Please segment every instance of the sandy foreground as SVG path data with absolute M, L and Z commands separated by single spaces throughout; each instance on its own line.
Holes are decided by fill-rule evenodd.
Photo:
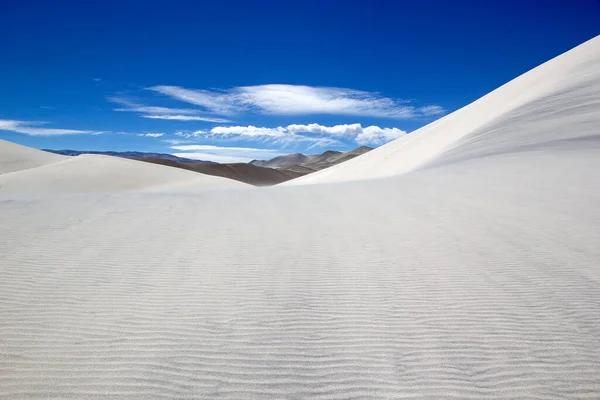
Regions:
M 116 167 L 105 159 L 53 160 L 0 176 L 0 398 L 273 399 L 465 399 L 597 399 L 600 395 L 600 69 L 599 37 L 544 65 L 545 76 L 556 83 L 498 114 L 490 105 L 489 118 L 450 140 L 430 127 L 340 165 L 303 178 L 331 183 L 254 189 L 235 182 L 153 165 L 151 174 L 143 163 Z M 107 166 L 107 171 L 123 171 L 145 177 L 139 181 L 99 180 L 101 187 L 81 182 L 92 162 Z M 418 161 L 408 140 L 426 150 L 428 141 L 437 145 L 437 154 L 427 149 Z M 454 113 L 433 124 L 444 126 Z M 380 172 L 393 163 L 395 173 Z M 480 103 L 472 113 L 479 115 L 484 108 Z M 10 147 L 13 157 L 22 150 Z

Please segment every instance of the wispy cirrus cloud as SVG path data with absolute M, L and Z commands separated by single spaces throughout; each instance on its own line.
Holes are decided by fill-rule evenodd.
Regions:
M 420 108 L 419 111 L 423 116 L 433 116 L 440 115 L 444 113 L 445 113 L 445 109 L 443 107 L 436 105 L 428 105 L 430 106 L 425 106 Z
M 226 136 L 231 135 L 241 135 L 249 137 L 259 137 L 263 136 L 276 137 L 282 137 L 289 133 L 286 128 L 280 127 L 271 128 L 261 127 L 257 127 L 251 125 L 247 126 L 229 126 L 225 127 L 221 126 L 215 127 L 210 130 L 211 135 L 222 135 Z
M 137 134 L 137 136 L 142 137 L 148 137 L 157 138 L 161 137 L 165 135 L 165 133 L 154 133 L 150 132 L 148 133 L 143 133 Z
M 305 142 L 314 146 L 326 146 L 340 143 L 337 139 L 350 139 L 361 145 L 381 145 L 404 135 L 408 133 L 398 128 L 384 128 L 377 126 L 371 126 L 363 127 L 360 123 L 329 126 L 325 126 L 314 123 L 306 125 L 295 124 L 270 128 L 266 127 L 246 126 L 218 126 L 208 130 L 199 130 L 191 133 L 177 132 L 177 136 L 185 138 L 197 137 L 214 138 L 236 138 L 251 140 L 268 141 L 272 143 L 288 144 Z
M 177 151 L 173 155 L 186 158 L 223 163 L 246 163 L 255 159 L 270 159 L 284 154 L 277 150 L 242 147 L 232 147 L 208 145 L 175 145 L 170 148 Z
M 114 109 L 114 111 L 123 112 L 132 112 L 140 114 L 141 117 L 151 119 L 171 120 L 182 121 L 201 121 L 219 123 L 226 123 L 231 121 L 226 119 L 205 115 L 201 110 L 185 108 L 172 108 L 156 106 L 148 106 L 137 103 L 129 99 L 121 97 L 109 97 L 108 100 L 114 103 L 120 104 L 123 107 Z
M 189 89 L 177 86 L 160 85 L 147 89 L 200 107 L 206 112 L 218 115 L 234 115 L 244 112 L 256 112 L 269 115 L 313 115 L 320 114 L 341 115 L 404 119 L 435 116 L 446 112 L 441 106 L 437 105 L 416 106 L 410 101 L 382 96 L 378 93 L 344 88 L 278 84 L 266 84 L 268 85 L 243 86 L 222 90 Z
M 26 121 L 10 120 L 0 120 L 0 131 L 10 131 L 35 136 L 52 136 L 65 135 L 88 134 L 99 134 L 104 132 L 87 130 L 67 129 L 63 129 L 39 127 L 41 125 L 47 124 L 47 122 Z
M 243 109 L 236 99 L 232 90 L 228 91 L 189 89 L 176 86 L 161 85 L 148 88 L 150 90 L 176 99 L 185 102 L 199 106 L 210 112 L 221 115 L 231 115 L 236 114 Z
M 220 118 L 216 118 L 188 115 L 165 115 L 155 114 L 153 115 L 142 115 L 143 118 L 152 119 L 168 120 L 185 121 L 201 121 L 219 123 L 225 123 L 230 122 L 229 120 Z

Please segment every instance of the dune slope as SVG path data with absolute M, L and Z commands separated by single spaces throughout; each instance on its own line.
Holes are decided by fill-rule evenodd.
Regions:
M 487 156 L 553 144 L 556 140 L 579 139 L 600 134 L 598 130 L 600 114 L 600 36 L 599 36 L 531 70 L 465 107 L 397 140 L 354 159 L 319 172 L 284 183 L 288 185 L 333 182 L 377 178 L 401 174 L 433 164 L 443 164 L 474 157 Z
M 85 154 L 75 157 L 64 157 L 58 162 L 39 167 L 16 172 L 0 176 L 0 194 L 34 194 L 65 193 L 88 193 L 142 190 L 163 190 L 177 188 L 188 188 L 229 187 L 244 186 L 244 184 L 230 179 L 215 177 L 175 168 L 116 157 L 98 155 Z
M 37 167 L 61 161 L 65 159 L 65 157 L 55 154 L 30 148 L 0 139 L 0 175 Z
M 161 193 L 62 197 L 0 203 L 0 266 L 0 336 L 2 340 L 0 371 L 0 397 L 18 398 L 305 398 L 328 399 L 371 398 L 507 399 L 522 398 L 594 398 L 600 390 L 600 280 L 598 236 L 600 193 L 597 172 L 600 149 L 578 141 L 572 146 L 521 155 L 499 156 L 493 164 L 482 158 L 381 180 L 329 185 L 246 190 L 205 191 L 195 195 Z

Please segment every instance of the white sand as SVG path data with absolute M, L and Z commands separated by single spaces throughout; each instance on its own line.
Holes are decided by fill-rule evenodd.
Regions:
M 37 167 L 61 161 L 67 157 L 59 155 L 30 148 L 3 140 L 0 139 L 0 175 L 13 172 Z
M 181 169 L 116 157 L 100 155 L 83 154 L 76 157 L 63 157 L 60 161 L 37 168 L 33 168 L 7 174 L 0 176 L 0 195 L 9 193 L 13 194 L 85 193 L 112 192 L 138 190 L 167 190 L 176 188 L 201 189 L 212 188 L 243 187 L 248 185 L 230 179 L 215 177 Z
M 600 134 L 598 74 L 600 51 L 593 58 L 580 48 L 569 54 L 581 56 L 581 68 L 571 59 L 573 75 L 561 71 L 560 88 L 500 115 L 490 109 L 491 120 L 449 144 L 438 144 L 439 156 L 429 156 L 423 143 L 424 161 L 399 159 L 393 173 L 412 172 L 383 179 L 247 190 L 164 190 L 160 193 L 42 194 L 26 197 L 0 192 L 0 399 L 65 398 L 347 399 L 366 398 L 397 399 L 596 399 L 600 393 Z M 380 154 L 381 161 L 369 161 L 371 176 L 380 176 L 378 166 L 394 164 L 381 149 L 357 158 Z M 598 46 L 598 39 L 582 47 Z
M 600 40 L 599 36 L 522 75 L 467 106 L 414 132 L 366 154 L 338 165 L 285 183 L 291 185 L 358 180 L 398 175 L 426 166 L 431 163 L 438 165 L 476 157 L 519 151 L 548 145 L 555 141 L 570 139 L 580 139 L 600 134 L 599 124 L 600 118 Z

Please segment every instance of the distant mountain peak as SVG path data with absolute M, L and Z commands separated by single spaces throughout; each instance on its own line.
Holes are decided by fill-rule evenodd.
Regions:
M 305 174 L 326 168 L 339 163 L 343 162 L 372 150 L 372 148 L 367 146 L 362 146 L 358 148 L 347 152 L 328 150 L 320 154 L 307 155 L 300 153 L 295 153 L 276 157 L 269 160 L 254 160 L 249 163 L 253 165 L 277 169 L 285 169 Z

